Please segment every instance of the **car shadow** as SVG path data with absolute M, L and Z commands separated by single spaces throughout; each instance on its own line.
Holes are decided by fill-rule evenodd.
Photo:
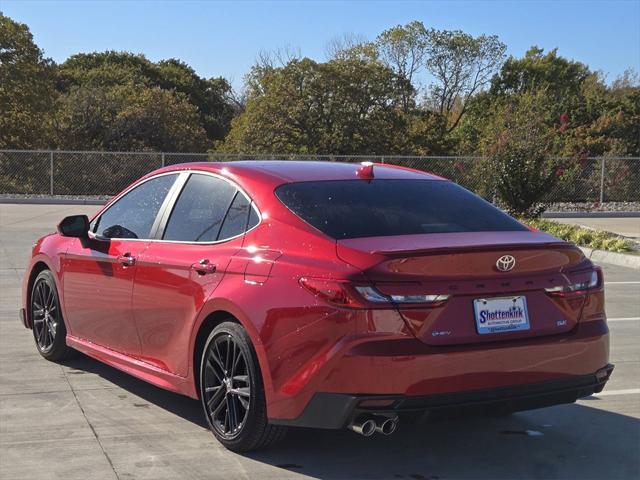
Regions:
M 81 353 L 79 353 L 70 359 L 63 363 L 74 370 L 68 373 L 82 372 L 94 374 L 143 399 L 169 412 L 193 423 L 203 428 L 209 428 L 202 414 L 200 402 L 191 398 L 155 386 Z
M 320 479 L 384 478 L 414 480 L 475 479 L 562 479 L 569 478 L 592 479 L 621 479 L 640 478 L 640 419 L 604 410 L 604 400 L 589 396 L 589 401 L 571 405 L 563 405 L 501 417 L 463 417 L 428 420 L 422 424 L 401 423 L 395 433 L 388 437 L 380 435 L 365 438 L 347 430 L 292 429 L 283 441 L 267 449 L 243 454 L 247 460 L 263 463 L 281 470 L 282 478 L 297 474 Z M 145 400 L 202 428 L 207 428 L 198 401 L 155 387 L 83 355 L 65 363 L 71 368 L 95 374 Z
M 428 421 L 422 424 L 401 424 L 393 435 L 364 438 L 352 432 L 302 429 L 292 430 L 284 441 L 268 450 L 246 454 L 253 459 L 320 479 L 383 478 L 416 480 L 471 479 L 564 479 L 568 478 L 593 479 L 623 479 L 640 478 L 640 420 L 578 403 L 519 413 L 506 417 L 465 417 Z

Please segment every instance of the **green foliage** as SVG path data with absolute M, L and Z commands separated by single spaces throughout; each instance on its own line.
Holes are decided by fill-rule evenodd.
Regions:
M 337 59 L 321 64 L 306 58 L 289 62 L 286 66 L 278 68 L 268 67 L 253 75 L 253 86 L 244 112 L 233 121 L 232 129 L 220 149 L 228 151 L 259 153 L 283 153 L 384 154 L 396 151 L 396 147 L 404 141 L 407 122 L 402 113 L 402 97 L 411 93 L 412 86 L 379 62 L 354 59 Z
M 545 54 L 543 50 L 534 46 L 529 49 L 523 58 L 519 59 L 511 57 L 505 62 L 499 74 L 494 77 L 491 84 L 491 94 L 497 96 L 504 96 L 523 93 L 534 90 L 544 89 L 553 102 L 557 116 L 574 108 L 578 105 L 582 86 L 586 79 L 593 75 L 585 64 L 578 62 L 572 61 L 558 55 L 556 48 Z
M 563 134 L 554 147 L 552 154 L 563 156 L 640 155 L 640 90 L 637 80 L 630 74 L 607 87 L 600 75 L 591 71 L 583 63 L 570 60 L 558 55 L 556 48 L 545 54 L 541 48 L 533 47 L 520 59 L 510 57 L 503 66 L 499 74 L 493 78 L 489 92 L 482 98 L 484 105 L 493 104 L 523 93 L 544 90 L 550 100 L 547 115 Z M 474 134 L 474 127 L 480 129 L 484 123 L 484 112 L 471 108 L 465 126 L 467 139 Z
M 54 81 L 55 69 L 52 61 L 43 57 L 43 53 L 35 44 L 27 26 L 16 22 L 0 13 L 0 148 L 8 149 L 43 148 L 49 147 L 48 132 L 50 124 L 50 115 L 55 97 Z
M 586 85 L 584 89 L 584 104 L 590 107 L 588 114 L 588 121 L 574 126 L 569 130 L 570 135 L 561 152 L 564 155 L 578 155 L 586 153 L 591 156 L 607 155 L 612 156 L 640 155 L 640 88 L 630 85 L 622 86 L 614 84 L 611 88 L 600 88 L 587 90 Z
M 524 218 L 523 222 L 533 227 L 546 232 L 558 238 L 583 246 L 591 248 L 616 252 L 624 252 L 633 250 L 633 242 L 605 231 L 582 228 L 574 225 L 565 224 L 545 219 L 528 219 Z
M 235 110 L 229 99 L 231 88 L 228 82 L 222 78 L 205 79 L 198 76 L 192 68 L 179 60 L 171 59 L 153 63 L 141 55 L 136 55 L 126 52 L 107 51 L 87 54 L 76 54 L 60 65 L 58 85 L 63 92 L 68 93 L 75 87 L 108 88 L 125 85 L 134 85 L 139 88 L 158 88 L 178 94 L 193 106 L 198 115 L 198 120 L 211 142 L 223 139 L 228 131 Z
M 171 59 L 153 63 L 141 55 L 112 51 L 74 55 L 58 66 L 43 57 L 42 51 L 34 44 L 28 27 L 0 14 L 0 148 L 32 149 L 39 148 L 118 150 L 135 150 L 204 151 L 227 134 L 237 107 L 231 99 L 231 87 L 224 78 L 205 79 L 198 76 L 192 68 L 179 60 Z
M 238 101 L 225 78 L 201 78 L 190 66 L 174 58 L 153 63 L 143 55 L 112 51 L 75 54 L 58 66 L 43 56 L 26 26 L 0 14 L 0 148 L 114 149 L 200 151 L 214 147 L 232 152 L 415 155 L 490 154 L 493 163 L 465 169 L 465 178 L 486 174 L 487 168 L 497 168 L 498 186 L 487 180 L 481 194 L 499 197 L 517 211 L 539 212 L 545 196 L 539 196 L 560 181 L 569 189 L 593 190 L 593 165 L 585 165 L 586 156 L 640 156 L 640 84 L 631 71 L 610 85 L 584 64 L 534 46 L 521 58 L 505 58 L 505 45 L 494 35 L 473 35 L 457 30 L 434 30 L 417 21 L 388 28 L 371 41 L 349 34 L 331 44 L 330 61 L 316 62 L 287 51 L 259 61 L 246 76 L 243 100 Z M 615 198 L 631 198 L 630 186 L 640 181 L 640 169 L 632 162 L 617 170 L 627 179 L 611 178 L 607 190 Z M 543 155 L 575 158 L 572 165 L 561 165 L 556 179 Z M 516 187 L 522 181 L 533 181 L 528 189 Z M 528 130 L 540 136 L 537 143 Z
M 200 125 L 196 108 L 187 100 L 186 95 L 155 87 L 139 87 L 131 83 L 126 85 L 103 86 L 90 85 L 73 87 L 59 101 L 56 126 L 56 143 L 72 150 L 141 151 L 147 150 L 164 151 L 205 151 L 208 143 L 205 131 Z
M 554 187 L 557 180 L 556 170 L 557 164 L 550 159 L 557 133 L 549 123 L 548 114 L 551 103 L 544 90 L 532 93 L 527 92 L 512 96 L 497 105 L 491 119 L 484 132 L 484 152 L 487 156 L 486 167 L 486 176 L 498 197 L 499 202 L 512 214 L 520 216 L 535 217 L 544 211 L 543 198 Z
M 417 93 L 425 93 L 424 110 L 435 112 L 447 119 L 446 129 L 442 133 L 447 135 L 454 131 L 465 112 L 467 103 L 488 84 L 492 76 L 504 60 L 506 46 L 495 36 L 482 35 L 475 37 L 459 30 L 445 30 L 427 29 L 422 22 L 413 21 L 405 25 L 398 25 L 382 32 L 374 42 L 361 41 L 355 43 L 351 37 L 341 45 L 332 45 L 332 58 L 340 59 L 379 60 L 397 75 L 413 85 Z M 412 97 L 405 97 L 401 103 L 406 114 L 413 108 Z M 418 73 L 429 72 L 430 78 L 419 78 Z M 421 84 L 429 82 L 427 92 L 422 92 Z

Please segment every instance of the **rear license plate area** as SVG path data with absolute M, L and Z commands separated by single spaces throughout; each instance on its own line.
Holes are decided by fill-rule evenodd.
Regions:
M 476 327 L 479 334 L 491 334 L 527 330 L 531 329 L 527 310 L 526 297 L 522 296 L 510 296 L 508 297 L 499 297 L 479 299 L 474 299 L 474 314 L 476 323 Z

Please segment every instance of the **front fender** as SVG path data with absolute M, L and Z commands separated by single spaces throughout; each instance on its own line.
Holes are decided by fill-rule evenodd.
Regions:
M 64 317 L 65 313 L 64 298 L 62 294 L 63 278 L 61 255 L 67 251 L 69 244 L 68 239 L 55 234 L 50 234 L 37 240 L 32 249 L 32 254 L 25 272 L 22 283 L 22 306 L 25 310 L 26 316 L 26 324 L 28 328 L 33 328 L 30 322 L 31 314 L 29 305 L 31 290 L 36 274 L 45 269 L 50 270 L 53 274 L 55 284 L 61 304 L 62 311 Z M 68 324 L 66 329 L 70 332 Z

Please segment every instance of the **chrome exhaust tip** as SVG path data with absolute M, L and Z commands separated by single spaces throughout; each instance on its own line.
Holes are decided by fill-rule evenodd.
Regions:
M 396 431 L 398 422 L 398 417 L 382 417 L 376 424 L 375 431 L 384 435 L 390 435 Z
M 377 426 L 375 421 L 371 418 L 364 417 L 360 417 L 348 425 L 348 428 L 353 431 L 366 437 L 372 436 L 376 430 Z

